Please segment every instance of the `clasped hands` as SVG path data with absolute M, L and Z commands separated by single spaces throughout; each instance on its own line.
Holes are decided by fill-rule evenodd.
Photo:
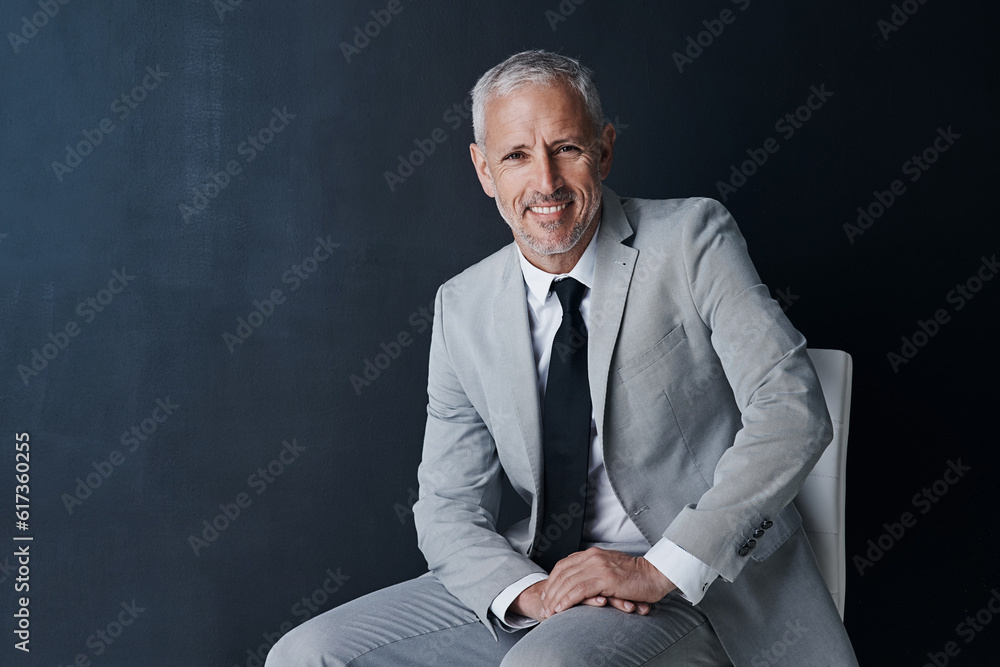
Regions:
M 676 588 L 672 582 L 644 558 L 630 556 L 622 552 L 593 548 L 571 554 L 556 564 L 547 579 L 536 583 L 524 590 L 510 606 L 509 611 L 541 621 L 578 604 L 600 607 L 609 605 L 625 613 L 635 612 L 644 615 L 649 613 L 651 603 L 657 602 Z

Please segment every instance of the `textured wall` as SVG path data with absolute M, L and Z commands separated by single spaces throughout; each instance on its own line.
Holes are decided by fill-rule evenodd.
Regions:
M 711 196 L 724 201 L 740 223 L 760 273 L 812 346 L 847 349 L 856 361 L 849 474 L 847 625 L 862 664 L 988 664 L 1000 643 L 988 602 L 1000 604 L 995 506 L 999 238 L 990 191 L 997 179 L 996 4 L 986 2 L 806 3 L 747 0 L 666 3 L 565 0 L 496 3 L 398 0 L 315 2 L 10 0 L 0 9 L 0 126 L 0 393 L 2 664 L 252 666 L 282 632 L 316 613 L 423 571 L 410 513 L 423 424 L 430 315 L 436 286 L 511 238 L 470 169 L 467 92 L 483 70 L 522 48 L 546 48 L 577 56 L 597 72 L 607 115 L 620 132 L 610 186 L 623 196 Z M 30 450 L 27 531 L 16 527 L 16 437 L 27 432 Z M 22 596 L 30 596 L 30 655 L 13 648 Z M 17 549 L 29 545 L 29 593 L 17 592 Z

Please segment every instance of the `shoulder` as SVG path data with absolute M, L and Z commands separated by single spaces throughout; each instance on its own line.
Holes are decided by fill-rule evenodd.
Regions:
M 639 248 L 648 243 L 687 247 L 710 245 L 718 241 L 720 237 L 732 236 L 742 240 L 737 224 L 725 206 L 715 199 L 702 197 L 656 200 L 652 199 L 620 198 L 623 211 L 635 234 L 634 245 Z
M 516 250 L 512 242 L 446 281 L 439 289 L 439 298 L 446 302 L 480 302 L 490 300 L 492 295 L 496 294 L 515 272 L 520 276 Z
M 702 224 L 714 218 L 731 217 L 727 209 L 717 200 L 704 197 L 692 197 L 690 198 L 658 199 L 620 198 L 621 205 L 629 221 L 634 228 L 640 225 L 655 226 L 662 228 L 677 228 L 685 226 Z

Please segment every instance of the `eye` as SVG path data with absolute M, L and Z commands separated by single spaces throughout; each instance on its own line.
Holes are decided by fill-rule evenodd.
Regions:
M 519 160 L 524 157 L 523 153 L 518 152 L 514 152 L 505 156 L 501 161 L 514 160 Z
M 557 154 L 564 153 L 580 152 L 582 150 L 578 147 L 573 145 L 565 145 L 557 149 Z

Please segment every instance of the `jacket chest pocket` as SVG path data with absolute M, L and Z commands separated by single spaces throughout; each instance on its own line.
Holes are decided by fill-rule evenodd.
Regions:
M 619 380 L 623 385 L 644 374 L 650 375 L 649 371 L 656 368 L 670 352 L 687 339 L 683 326 L 679 324 L 648 349 L 627 361 L 617 371 Z

